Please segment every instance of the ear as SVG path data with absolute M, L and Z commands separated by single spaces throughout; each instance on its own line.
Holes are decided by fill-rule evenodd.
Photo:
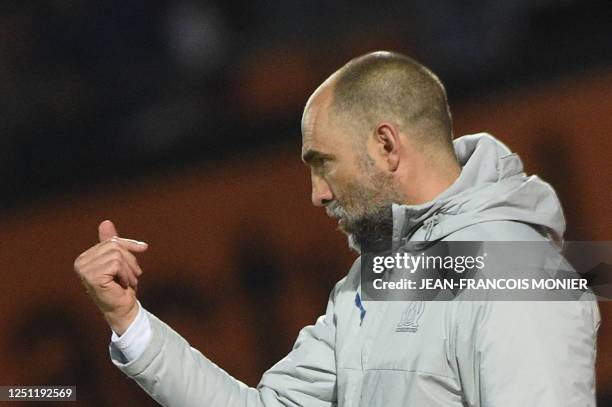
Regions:
M 381 155 L 387 164 L 389 171 L 394 171 L 398 168 L 400 159 L 400 135 L 396 126 L 390 123 L 384 123 L 384 122 L 377 125 L 375 129 L 374 137 L 376 144 L 377 150 Z

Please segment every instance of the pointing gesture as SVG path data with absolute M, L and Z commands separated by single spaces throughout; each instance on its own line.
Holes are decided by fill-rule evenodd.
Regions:
M 113 223 L 107 220 L 102 222 L 98 227 L 99 243 L 82 253 L 74 262 L 74 269 L 81 279 L 89 294 L 101 310 L 112 329 L 120 335 L 127 329 L 138 313 L 138 306 L 136 300 L 136 289 L 139 277 L 143 274 L 133 253 L 144 252 L 149 247 L 146 243 L 130 239 L 120 238 Z

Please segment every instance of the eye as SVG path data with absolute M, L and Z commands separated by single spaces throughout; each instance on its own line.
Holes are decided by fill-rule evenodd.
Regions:
M 319 164 L 319 168 L 324 172 L 325 172 L 329 171 L 332 161 L 330 158 L 322 158 Z
M 324 159 L 319 159 L 312 163 L 310 167 L 312 173 L 321 176 L 325 176 L 328 171 L 328 160 Z
M 334 161 L 334 157 L 327 154 L 318 153 L 316 154 L 308 154 L 308 152 L 303 160 L 311 169 L 313 171 L 319 173 L 326 172 L 328 168 L 330 163 Z

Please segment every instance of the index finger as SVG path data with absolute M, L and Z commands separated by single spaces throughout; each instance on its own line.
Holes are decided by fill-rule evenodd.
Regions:
M 123 238 L 117 237 L 113 237 L 113 238 L 106 240 L 103 244 L 110 242 L 116 242 L 122 247 L 130 251 L 135 251 L 140 252 L 144 251 L 148 248 L 148 244 L 145 242 L 132 239 Z

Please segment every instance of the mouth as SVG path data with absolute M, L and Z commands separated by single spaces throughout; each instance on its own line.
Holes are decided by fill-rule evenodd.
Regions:
M 344 221 L 344 217 L 339 214 L 328 213 L 327 214 L 329 218 L 335 220 L 333 221 L 337 221 L 338 225 L 341 226 Z
M 347 221 L 344 217 L 340 217 L 337 222 L 337 229 L 345 233 L 348 233 L 347 226 Z
M 340 228 L 344 228 L 343 227 L 346 223 L 346 217 L 343 210 L 338 206 L 339 207 L 327 207 L 326 210 L 328 216 L 336 221 L 339 227 Z
M 328 212 L 328 216 L 332 219 L 338 222 L 339 224 L 343 222 L 344 221 L 344 217 L 342 215 L 338 214 L 329 214 Z

